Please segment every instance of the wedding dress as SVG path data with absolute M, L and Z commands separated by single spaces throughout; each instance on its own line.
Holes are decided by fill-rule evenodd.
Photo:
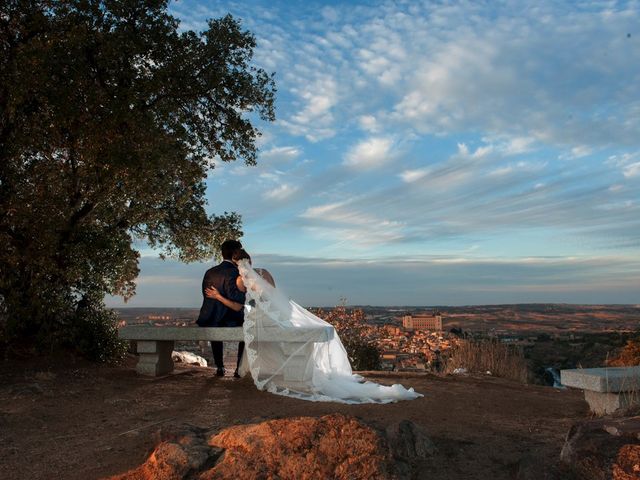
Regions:
M 251 266 L 247 260 L 240 260 L 239 265 L 240 274 L 247 288 L 244 325 L 245 347 L 248 368 L 258 389 L 281 395 L 312 401 L 331 401 L 351 404 L 368 403 L 386 403 L 417 398 L 423 396 L 412 389 L 407 389 L 401 385 L 386 386 L 363 380 L 361 376 L 353 374 L 347 354 L 335 330 L 331 325 L 284 296 L 282 292 L 263 279 Z

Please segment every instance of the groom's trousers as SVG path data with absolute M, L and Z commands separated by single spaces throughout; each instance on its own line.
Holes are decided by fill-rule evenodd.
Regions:
M 224 368 L 223 349 L 223 342 L 219 341 L 211 341 L 212 352 L 213 354 L 214 362 L 217 368 Z M 239 342 L 238 349 L 237 364 L 236 368 L 239 368 L 243 353 L 244 352 L 245 342 Z

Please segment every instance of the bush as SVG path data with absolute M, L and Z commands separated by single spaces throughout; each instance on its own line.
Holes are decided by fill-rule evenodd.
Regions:
M 358 338 L 341 338 L 343 344 L 346 350 L 353 370 L 359 371 L 368 370 L 381 370 L 380 354 L 379 349 L 373 344 Z
M 627 344 L 623 347 L 618 356 L 608 361 L 607 364 L 610 366 L 636 366 L 640 365 L 640 339 L 627 340 Z
M 119 339 L 117 332 L 117 324 L 118 318 L 116 313 L 101 306 L 93 307 L 87 308 L 77 317 L 72 329 L 72 336 L 73 342 L 72 347 L 76 349 L 78 353 L 92 361 L 109 362 L 121 360 L 127 352 L 128 343 Z
M 445 362 L 444 373 L 451 373 L 457 368 L 464 368 L 471 373 L 485 373 L 489 371 L 492 375 L 528 383 L 528 368 L 522 350 L 513 346 L 507 345 L 495 340 L 485 340 L 470 341 L 464 340 L 454 347 Z
M 353 370 L 377 370 L 381 369 L 380 352 L 376 344 L 368 338 L 364 312 L 360 309 L 355 309 L 349 310 L 343 305 L 335 307 L 327 312 L 320 310 L 313 312 L 318 316 L 334 326 L 347 353 Z

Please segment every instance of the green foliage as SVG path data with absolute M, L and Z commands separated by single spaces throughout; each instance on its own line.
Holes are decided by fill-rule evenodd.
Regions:
M 167 14 L 166 0 L 88 0 L 30 1 L 9 0 L 0 4 L 0 245 L 0 310 L 6 312 L 0 321 L 5 343 L 12 339 L 29 338 L 54 345 L 76 327 L 99 338 L 97 323 L 103 322 L 105 339 L 110 336 L 109 317 L 98 305 L 105 294 L 133 296 L 139 256 L 134 244 L 144 242 L 186 262 L 214 256 L 222 240 L 242 236 L 238 214 L 207 215 L 204 180 L 215 162 L 239 159 L 250 165 L 255 163 L 257 130 L 246 115 L 267 121 L 274 120 L 274 76 L 250 65 L 256 40 L 231 16 L 209 21 L 206 32 L 178 31 L 178 21 Z M 77 320 L 88 301 L 93 307 L 85 325 Z M 99 341 L 88 341 L 108 350 L 112 347 Z
M 320 310 L 314 313 L 334 326 L 347 352 L 352 368 L 357 371 L 368 370 L 381 370 L 380 352 L 376 344 L 369 337 L 367 332 L 368 326 L 366 325 L 364 312 L 360 309 L 349 310 L 343 305 L 335 307 L 327 312 Z

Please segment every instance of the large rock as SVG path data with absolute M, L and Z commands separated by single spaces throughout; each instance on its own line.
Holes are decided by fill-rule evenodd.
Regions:
M 240 478 L 240 474 L 247 478 L 316 479 L 383 479 L 392 478 L 390 471 L 390 456 L 383 439 L 376 431 L 352 418 L 341 415 L 330 415 L 318 418 L 304 417 L 269 421 L 259 424 L 231 427 L 211 438 L 209 444 L 226 450 L 224 456 L 215 467 L 202 475 L 202 479 Z
M 425 458 L 435 453 L 435 448 L 423 429 L 408 421 L 403 421 L 389 427 L 386 434 L 362 423 L 352 417 L 335 414 L 318 418 L 306 417 L 273 420 L 255 424 L 235 426 L 213 433 L 187 425 L 163 429 L 156 434 L 157 447 L 143 465 L 120 476 L 111 477 L 111 480 L 124 480 L 241 479 L 276 478 L 283 479 L 350 479 L 392 479 L 405 478 L 411 475 L 409 464 L 414 460 Z
M 581 422 L 571 427 L 561 453 L 561 460 L 567 465 L 581 478 L 585 480 L 640 480 L 640 416 L 621 418 L 606 418 Z
M 145 462 L 137 468 L 123 474 L 110 477 L 109 480 L 183 480 L 204 469 L 218 458 L 223 451 L 207 444 L 208 434 L 202 429 L 187 425 L 165 427 L 154 434 L 157 446 Z

